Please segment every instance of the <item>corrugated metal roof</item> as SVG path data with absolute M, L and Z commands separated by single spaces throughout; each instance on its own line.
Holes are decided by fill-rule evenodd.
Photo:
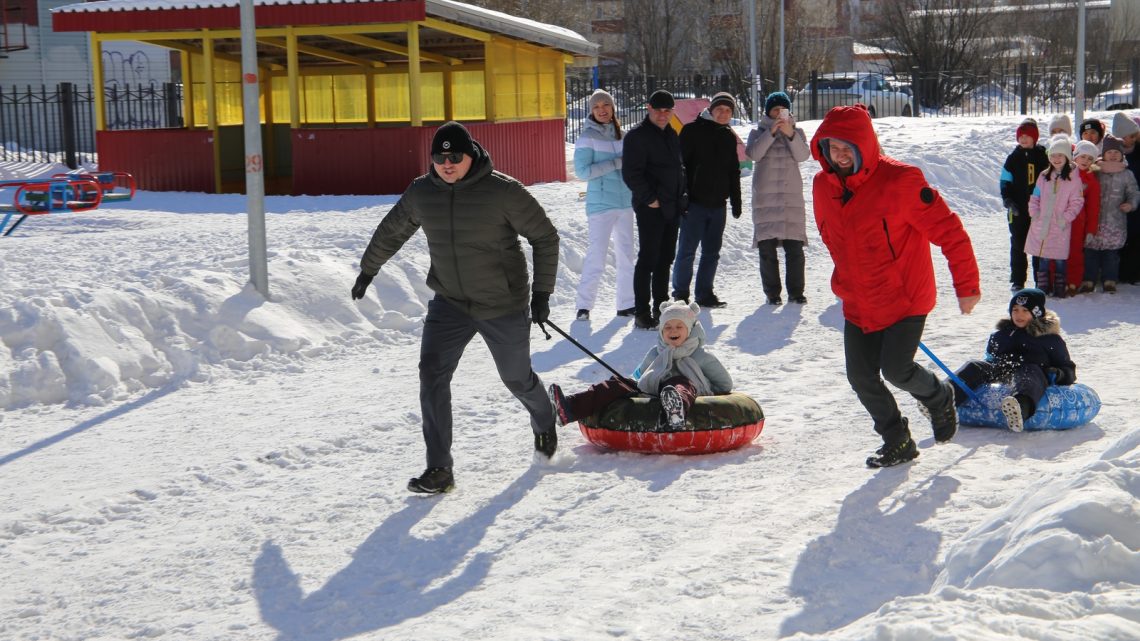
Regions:
M 450 0 L 424 0 L 427 15 L 537 43 L 580 55 L 595 56 L 600 47 L 572 30 Z M 53 13 L 69 13 L 165 11 L 238 8 L 241 0 L 101 0 L 94 2 L 85 2 L 62 6 L 52 10 Z M 254 0 L 254 6 L 272 6 L 338 4 L 369 4 L 390 2 L 396 0 Z

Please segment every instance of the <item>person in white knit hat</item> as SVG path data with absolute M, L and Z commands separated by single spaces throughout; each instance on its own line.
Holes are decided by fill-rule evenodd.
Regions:
M 1058 114 L 1051 119 L 1049 127 L 1049 132 L 1050 136 L 1061 134 L 1071 137 L 1073 134 L 1073 129 L 1070 117 L 1066 114 Z
M 1069 248 L 1071 223 L 1079 214 L 1084 204 L 1083 184 L 1075 172 L 1072 162 L 1072 141 L 1066 136 L 1060 135 L 1052 138 L 1047 148 L 1050 165 L 1039 177 L 1029 203 L 1029 211 L 1031 222 L 1026 244 L 1026 252 L 1033 257 L 1033 266 L 1038 288 L 1062 298 L 1066 295 L 1066 271 Z
M 596 299 L 599 283 L 605 271 L 610 243 L 612 237 L 616 267 L 615 298 L 616 315 L 626 317 L 634 314 L 633 274 L 636 251 L 634 241 L 634 211 L 631 204 L 632 194 L 622 177 L 623 132 L 615 110 L 614 98 L 600 87 L 589 98 L 590 113 L 584 121 L 581 135 L 576 142 L 573 157 L 575 176 L 587 182 L 586 205 L 588 244 L 576 296 L 577 320 L 588 320 Z
M 659 332 L 657 345 L 651 348 L 630 379 L 614 376 L 581 392 L 567 396 L 557 384 L 550 385 L 549 392 L 559 423 L 563 425 L 597 413 L 614 401 L 641 393 L 658 396 L 663 407 L 659 428 L 678 431 L 684 427 L 688 412 L 697 396 L 717 395 L 731 392 L 733 384 L 731 376 L 716 357 L 704 349 L 706 334 L 698 318 L 700 307 L 697 303 L 686 304 L 682 301 L 664 302 L 660 305 Z

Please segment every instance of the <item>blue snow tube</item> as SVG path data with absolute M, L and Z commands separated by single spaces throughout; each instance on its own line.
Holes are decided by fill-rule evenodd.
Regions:
M 1094 390 L 1083 384 L 1077 383 L 1066 386 L 1050 385 L 1032 417 L 1024 423 L 1024 430 L 1066 430 L 1087 424 L 1095 418 L 1101 406 L 1101 400 Z M 982 402 L 970 400 L 958 407 L 959 423 L 963 425 L 1002 428 L 1008 427 L 1000 408 L 1001 399 L 1011 393 L 1009 386 L 1001 383 L 993 383 L 974 390 Z

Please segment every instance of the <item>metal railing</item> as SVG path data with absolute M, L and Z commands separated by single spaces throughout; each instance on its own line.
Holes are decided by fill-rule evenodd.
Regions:
M 71 83 L 61 83 L 50 90 L 48 86 L 0 88 L 0 161 L 47 163 L 57 162 L 72 168 L 95 162 L 94 94 L 90 86 L 79 88 Z M 182 127 L 181 86 L 171 83 L 161 85 L 109 86 L 105 89 L 105 118 L 108 130 Z

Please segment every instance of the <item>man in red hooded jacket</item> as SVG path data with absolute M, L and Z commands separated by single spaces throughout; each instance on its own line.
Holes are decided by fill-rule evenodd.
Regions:
M 961 313 L 969 313 L 980 299 L 979 273 L 970 240 L 959 219 L 927 182 L 920 170 L 882 154 L 868 112 L 863 105 L 831 109 L 812 138 L 811 152 L 823 169 L 813 178 L 815 222 L 835 264 L 831 282 L 834 293 L 842 300 L 845 320 L 844 339 L 847 376 L 854 391 L 871 416 L 884 445 L 866 461 L 869 467 L 886 467 L 914 459 L 919 453 L 895 399 L 882 379 L 913 395 L 929 412 L 937 442 L 949 441 L 958 428 L 952 387 L 913 361 L 928 313 L 935 307 L 936 291 L 930 244 L 938 245 L 948 261 Z

